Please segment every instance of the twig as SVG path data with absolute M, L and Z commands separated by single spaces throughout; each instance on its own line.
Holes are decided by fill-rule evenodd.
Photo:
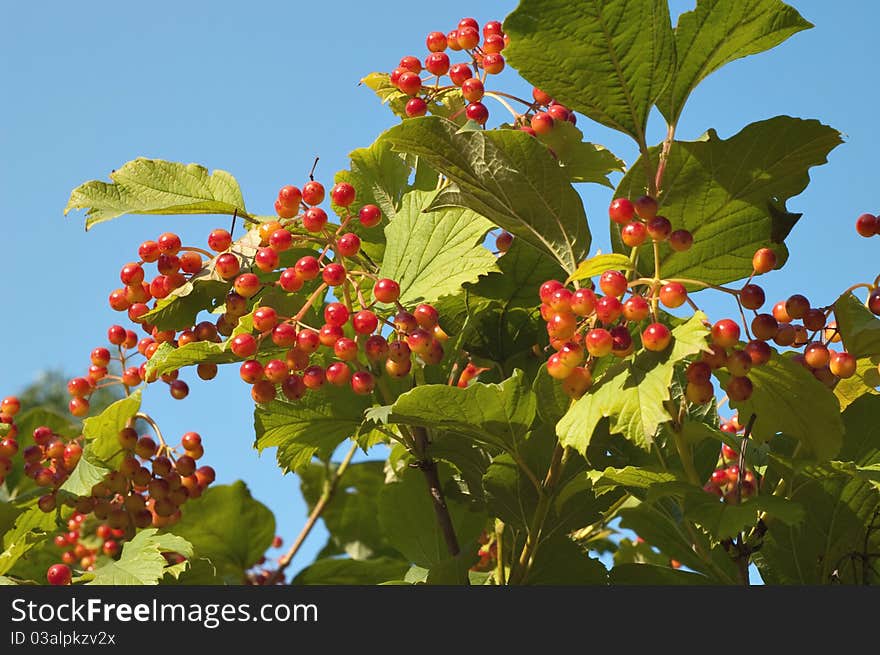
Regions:
M 266 584 L 273 585 L 283 578 L 285 571 L 309 535 L 317 521 L 321 516 L 334 495 L 340 479 L 347 469 L 359 446 L 355 442 L 330 479 L 314 507 L 301 531 L 289 550 L 279 559 L 278 567 L 272 574 Z

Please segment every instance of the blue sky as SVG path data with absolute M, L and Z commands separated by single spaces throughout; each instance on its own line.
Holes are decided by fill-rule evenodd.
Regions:
M 80 215 L 61 216 L 71 189 L 87 179 L 104 179 L 112 169 L 139 155 L 200 164 L 229 171 L 238 179 L 251 212 L 269 214 L 279 186 L 304 182 L 314 157 L 321 156 L 317 177 L 325 181 L 346 164 L 348 151 L 367 145 L 395 120 L 357 80 L 372 71 L 392 69 L 403 54 L 424 55 L 424 37 L 431 29 L 451 30 L 461 16 L 474 15 L 478 20 L 501 19 L 516 5 L 513 1 L 477 3 L 452 0 L 439 4 L 387 1 L 377 3 L 204 2 L 157 1 L 150 3 L 10 3 L 0 30 L 0 71 L 5 99 L 0 108 L 0 196 L 3 200 L 0 276 L 2 283 L 0 396 L 20 389 L 46 368 L 84 371 L 90 349 L 103 343 L 106 327 L 117 320 L 105 301 L 123 263 L 136 258 L 137 244 L 169 229 L 179 232 L 187 244 L 202 245 L 212 227 L 229 226 L 227 217 L 126 217 L 84 233 Z M 876 261 L 876 243 L 856 236 L 852 225 L 859 212 L 880 210 L 876 199 L 876 112 L 880 96 L 874 80 L 878 7 L 865 3 L 794 0 L 793 4 L 817 28 L 797 35 L 775 51 L 731 64 L 706 80 L 691 98 L 678 132 L 679 139 L 693 139 L 712 126 L 726 139 L 750 122 L 782 114 L 818 119 L 844 132 L 846 142 L 831 154 L 830 164 L 813 171 L 811 186 L 788 205 L 805 215 L 788 242 L 793 253 L 786 268 L 762 279 L 769 298 L 780 299 L 797 289 L 823 305 L 870 271 L 867 262 Z M 178 404 L 161 388 L 148 394 L 147 403 L 167 433 L 177 436 L 193 428 L 204 434 L 208 461 L 217 469 L 219 482 L 246 479 L 256 497 L 275 510 L 281 534 L 289 544 L 305 518 L 296 477 L 280 475 L 271 452 L 259 457 L 252 448 L 252 403 L 234 368 L 210 384 L 193 384 L 189 400 Z M 606 208 L 612 193 L 603 187 L 582 188 L 596 247 L 608 251 Z M 636 150 L 629 139 L 581 118 L 579 125 L 589 137 L 631 162 Z M 306 564 L 325 541 L 319 529 L 293 566 Z M 697 298 L 716 318 L 735 309 L 720 300 Z M 649 129 L 654 143 L 664 136 L 662 122 L 654 115 Z M 504 74 L 505 88 L 529 92 L 512 74 Z M 694 4 L 675 0 L 671 4 L 675 14 Z

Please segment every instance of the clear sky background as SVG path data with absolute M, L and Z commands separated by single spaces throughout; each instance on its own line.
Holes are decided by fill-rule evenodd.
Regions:
M 86 370 L 90 349 L 104 343 L 106 328 L 119 319 L 105 301 L 123 263 L 135 259 L 138 244 L 167 230 L 178 231 L 188 245 L 203 245 L 212 227 L 228 227 L 228 217 L 126 217 L 84 232 L 82 215 L 61 216 L 71 189 L 88 179 L 106 179 L 111 170 L 138 156 L 197 163 L 231 172 L 240 182 L 249 211 L 268 215 L 281 184 L 303 184 L 315 155 L 321 157 L 317 178 L 329 183 L 335 171 L 347 166 L 347 152 L 367 145 L 396 120 L 358 80 L 372 71 L 390 71 L 404 54 L 425 55 L 424 37 L 432 29 L 451 30 L 462 16 L 500 20 L 515 7 L 515 1 L 420 3 L 385 0 L 381 3 L 252 1 L 176 2 L 157 0 L 150 3 L 90 2 L 4 3 L 0 28 L 0 195 L 2 199 L 0 272 L 0 396 L 16 392 L 50 367 L 76 373 Z M 797 290 L 824 305 L 853 282 L 876 274 L 877 243 L 857 237 L 852 225 L 858 213 L 877 210 L 877 129 L 876 30 L 880 8 L 872 3 L 795 0 L 791 3 L 817 28 L 799 34 L 774 51 L 731 64 L 706 80 L 691 98 L 678 131 L 679 139 L 694 139 L 712 126 L 726 139 L 751 122 L 782 114 L 818 119 L 844 132 L 846 143 L 831 153 L 829 165 L 813 170 L 809 188 L 789 203 L 789 209 L 806 214 L 788 241 L 793 254 L 785 268 L 761 280 L 774 302 Z M 146 407 L 174 438 L 193 428 L 205 436 L 206 461 L 217 469 L 219 483 L 245 479 L 256 497 L 275 510 L 279 532 L 288 544 L 306 518 L 295 475 L 282 476 L 270 451 L 259 457 L 253 449 L 252 403 L 233 366 L 211 384 L 197 383 L 190 372 L 191 397 L 182 403 L 170 400 L 164 384 L 146 395 Z M 585 185 L 582 189 L 596 247 L 608 251 L 608 189 Z M 636 150 L 630 139 L 580 117 L 579 125 L 591 141 L 604 144 L 631 164 Z M 327 534 L 317 529 L 291 568 L 300 569 L 322 547 Z M 736 308 L 700 294 L 696 299 L 716 319 Z M 506 73 L 503 88 L 527 94 L 529 88 Z M 651 121 L 651 142 L 660 142 L 665 130 L 656 114 Z M 674 16 L 695 3 L 672 0 Z M 489 107 L 501 119 L 502 107 Z

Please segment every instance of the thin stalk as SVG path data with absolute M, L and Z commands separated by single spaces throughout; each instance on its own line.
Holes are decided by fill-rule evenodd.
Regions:
M 283 578 L 285 571 L 302 546 L 334 495 L 340 479 L 347 469 L 357 451 L 358 446 L 355 442 L 328 482 L 299 534 L 289 550 L 279 559 L 278 566 L 266 584 L 273 585 Z

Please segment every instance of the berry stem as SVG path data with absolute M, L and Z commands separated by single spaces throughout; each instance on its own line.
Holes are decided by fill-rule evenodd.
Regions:
M 164 438 L 158 425 L 154 419 L 146 413 L 140 412 L 136 413 L 134 418 L 142 420 L 150 426 L 157 438 L 160 444 L 160 448 L 168 449 L 167 443 Z
M 500 96 L 506 98 L 519 102 L 525 105 L 531 109 L 535 103 L 527 101 L 517 96 L 505 92 L 497 91 L 493 91 L 491 92 L 486 92 L 485 96 L 486 95 Z
M 506 579 L 503 552 L 503 538 L 505 526 L 502 520 L 496 518 L 495 523 L 496 562 L 495 580 L 497 586 L 504 586 L 506 583 Z
M 509 112 L 512 116 L 515 122 L 520 118 L 520 114 L 517 113 L 508 102 L 501 97 L 495 92 L 485 92 L 485 97 L 491 97 L 504 106 Z
M 671 282 L 678 282 L 684 284 L 688 284 L 700 286 L 704 288 L 710 288 L 736 296 L 739 295 L 739 290 L 732 289 L 727 287 L 716 285 L 702 281 L 688 278 L 671 278 L 667 280 L 660 280 L 664 283 Z
M 562 475 L 569 455 L 570 450 L 557 442 L 549 469 L 542 484 L 538 503 L 530 525 L 527 538 L 519 557 L 510 575 L 509 584 L 518 585 L 524 582 L 534 561 L 539 546 L 540 534 L 549 511 L 555 487 Z
M 664 174 L 669 155 L 674 139 L 676 127 L 674 123 L 667 126 L 667 135 L 663 143 L 661 153 L 659 159 L 654 185 L 655 189 L 655 197 L 659 195 L 661 191 Z
M 355 441 L 347 454 L 325 485 L 321 495 L 315 505 L 302 529 L 289 550 L 279 559 L 278 566 L 266 584 L 271 585 L 277 584 L 283 577 L 286 569 L 296 555 L 335 494 L 340 479 L 347 469 L 358 449 L 358 445 Z
M 206 250 L 196 247 L 181 247 L 180 250 L 182 252 L 194 252 L 202 255 L 206 257 L 210 260 L 215 258 L 217 255 L 217 253 L 212 253 Z

